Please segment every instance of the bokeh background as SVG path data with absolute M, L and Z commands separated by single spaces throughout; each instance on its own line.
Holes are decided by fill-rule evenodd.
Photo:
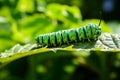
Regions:
M 0 52 L 4 52 L 5 50 L 10 48 L 15 45 L 18 44 L 24 45 L 30 43 L 35 43 L 35 37 L 41 34 L 55 31 L 67 29 L 71 28 L 75 28 L 83 26 L 89 23 L 93 23 L 98 24 L 100 19 L 100 17 L 102 18 L 102 22 L 101 24 L 103 32 L 114 33 L 119 34 L 120 30 L 120 0 L 0 0 Z M 91 58 L 95 57 L 94 58 L 93 62 L 95 65 L 92 64 L 90 66 L 89 62 L 84 62 L 88 64 L 86 65 L 81 63 L 82 58 L 70 56 L 60 56 L 49 58 L 45 58 L 40 59 L 42 57 L 38 54 L 39 55 L 34 55 L 17 60 L 13 62 L 1 69 L 0 70 L 0 80 L 120 80 L 119 73 L 120 75 L 120 63 L 116 60 L 118 59 L 112 59 L 114 58 L 116 58 L 108 55 L 109 56 L 105 59 L 108 60 L 109 66 L 105 72 L 96 72 L 96 68 L 100 69 L 99 68 L 99 66 L 94 66 L 98 64 L 100 64 L 97 59 L 98 55 L 91 54 L 93 55 L 88 57 Z M 99 11 L 103 13 L 101 17 Z M 103 74 L 104 75 L 99 75 L 99 73 Z M 110 63 L 109 61 L 112 58 Z

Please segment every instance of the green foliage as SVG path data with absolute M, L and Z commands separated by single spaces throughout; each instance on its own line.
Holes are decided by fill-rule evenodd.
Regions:
M 34 0 L 19 0 L 17 6 L 17 10 L 21 12 L 33 12 L 34 10 L 34 6 L 35 8 L 34 4 Z
M 37 35 L 55 31 L 73 28 L 81 27 L 89 23 L 93 23 L 97 24 L 99 23 L 99 19 L 88 19 L 82 20 L 82 16 L 83 17 L 79 8 L 83 5 L 84 1 L 82 0 L 65 0 L 67 1 L 61 0 L 8 0 L 0 0 L 0 34 L 0 80 L 40 80 L 38 79 L 45 80 L 80 80 L 88 80 L 88 78 L 94 80 L 92 79 L 99 80 L 112 80 L 117 79 L 119 80 L 120 60 L 120 54 L 119 56 L 120 50 L 120 44 L 119 35 L 109 34 L 102 34 L 97 42 L 92 42 L 94 41 L 88 42 L 80 43 L 67 46 L 66 45 L 58 48 L 49 48 L 43 47 L 45 48 L 36 49 L 35 38 Z M 106 32 L 113 33 L 112 30 L 114 28 L 109 28 L 109 26 L 102 20 L 101 24 L 103 33 Z M 34 48 L 36 50 L 30 50 Z M 52 2 L 56 2 L 57 3 L 52 3 Z M 64 1 L 65 3 L 61 2 Z M 64 4 L 67 3 L 68 5 Z M 61 3 L 63 4 L 58 4 Z M 92 15 L 92 10 L 91 13 Z M 111 25 L 113 24 L 108 24 Z
M 119 35 L 114 35 L 116 34 L 111 35 L 106 33 L 107 34 L 102 34 L 97 42 L 88 42 L 76 44 L 72 45 L 74 46 L 69 46 L 65 48 L 48 48 L 44 47 L 39 49 L 31 50 L 36 47 L 36 45 L 30 44 L 28 44 L 24 46 L 20 46 L 19 44 L 14 46 L 14 47 L 9 50 L 5 51 L 6 52 L 1 53 L 0 58 L 0 66 L 2 67 L 11 62 L 17 59 L 27 56 L 35 54 L 36 54 L 40 55 L 38 56 L 35 55 L 36 60 L 37 62 L 33 63 L 32 64 L 32 65 L 38 62 L 43 63 L 40 65 L 35 65 L 34 68 L 38 70 L 37 71 L 36 73 L 38 74 L 42 74 L 46 75 L 51 73 L 48 72 L 50 71 L 52 74 L 52 75 L 48 76 L 48 79 L 53 79 L 53 76 L 55 76 L 55 75 L 58 76 L 59 73 L 59 77 L 61 74 L 61 79 L 59 80 L 69 80 L 70 77 L 67 78 L 69 79 L 64 79 L 63 74 L 64 76 L 64 71 L 68 76 L 72 75 L 73 71 L 74 73 L 77 67 L 75 67 L 80 65 L 88 67 L 99 77 L 94 78 L 96 79 L 100 78 L 100 80 L 104 80 L 109 79 L 112 77 L 113 71 L 111 71 L 112 67 L 117 68 L 117 66 L 120 66 L 120 64 L 117 63 L 115 63 L 120 61 L 120 42 Z M 44 65 L 45 63 L 41 62 L 47 59 L 49 58 L 51 62 L 48 61 L 45 62 L 48 64 Z M 113 78 L 118 78 L 117 73 L 120 71 L 116 72 L 115 72 Z M 62 72 L 57 69 L 57 68 L 59 68 L 58 65 L 63 68 L 63 70 Z M 54 71 L 55 69 L 55 71 L 57 70 L 57 75 L 56 74 Z M 81 45 L 87 45 L 86 47 Z M 67 60 L 65 58 L 65 57 L 69 59 Z M 51 66 L 52 64 L 53 68 L 51 68 Z M 51 69 L 53 70 L 53 72 L 51 72 Z M 63 60 L 63 63 L 58 63 L 61 62 L 62 62 Z M 54 78 L 56 79 L 58 77 L 56 77 Z M 74 61 L 71 62 L 71 60 L 72 60 Z M 53 66 L 58 67 L 56 68 Z M 37 77 L 37 75 L 36 74 L 36 79 Z M 69 60 L 70 58 L 70 61 L 67 61 Z M 109 69 L 109 70 L 106 69 L 110 68 Z M 90 45 L 93 44 L 95 45 Z M 56 60 L 58 61 L 53 61 Z M 65 59 L 65 63 L 64 61 Z M 86 48 L 88 49 L 85 49 Z M 116 64 L 113 64 L 114 63 Z M 61 68 L 60 69 L 62 70 Z
M 82 18 L 81 14 L 78 8 L 75 6 L 69 7 L 71 6 L 57 4 L 53 3 L 55 4 L 51 4 L 47 6 L 47 9 L 46 14 L 51 18 L 54 20 L 58 20 L 62 22 L 64 22 L 62 23 L 69 25 L 67 24 L 72 25 L 75 23 L 75 24 L 79 24 Z M 56 6 L 58 7 L 55 7 Z

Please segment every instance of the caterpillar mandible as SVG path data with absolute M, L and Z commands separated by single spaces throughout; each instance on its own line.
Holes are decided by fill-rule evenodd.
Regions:
M 100 25 L 101 21 L 101 18 L 98 26 L 98 24 L 89 24 L 83 27 L 79 28 L 64 30 L 59 31 L 45 34 L 39 35 L 36 39 L 37 44 L 38 46 L 40 45 L 42 47 L 46 46 L 51 47 L 55 47 L 60 46 L 65 44 L 69 44 L 68 45 L 72 43 L 81 42 L 88 40 L 87 41 L 93 40 L 91 41 L 96 41 L 101 34 L 102 32 Z

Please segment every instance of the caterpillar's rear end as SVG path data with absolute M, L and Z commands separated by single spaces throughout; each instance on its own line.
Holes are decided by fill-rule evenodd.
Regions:
M 36 41 L 38 45 L 43 46 L 53 47 L 60 46 L 66 44 L 68 45 L 74 43 L 86 41 L 92 41 L 90 40 L 95 41 L 96 41 L 101 34 L 102 31 L 101 30 L 100 26 L 95 24 L 88 24 L 88 25 L 81 28 L 71 29 L 67 30 L 63 30 L 56 32 L 54 32 L 46 34 L 41 35 L 36 38 Z

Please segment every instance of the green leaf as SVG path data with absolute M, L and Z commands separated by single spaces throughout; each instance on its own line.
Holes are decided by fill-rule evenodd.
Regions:
M 67 56 L 74 56 L 74 66 L 72 65 L 68 65 L 64 66 L 64 70 L 68 73 L 70 74 L 71 73 L 75 70 L 75 65 L 81 65 L 85 66 L 89 68 L 99 76 L 100 80 L 105 80 L 111 76 L 108 76 L 112 74 L 111 71 L 107 70 L 109 66 L 110 69 L 113 65 L 117 67 L 120 66 L 118 62 L 120 61 L 120 36 L 116 34 L 115 34 L 103 33 L 96 42 L 90 41 L 92 42 L 86 42 L 82 43 L 74 44 L 70 46 L 64 46 L 56 48 L 48 48 L 44 47 L 42 48 L 36 49 L 36 44 L 29 44 L 22 46 L 18 44 L 14 46 L 14 47 L 9 50 L 5 50 L 7 51 L 1 53 L 0 56 L 0 68 L 17 59 L 24 58 L 22 57 L 29 56 L 35 54 L 39 54 L 39 56 L 36 56 L 37 60 L 39 59 L 40 61 L 45 59 L 48 58 L 60 58 L 58 57 L 63 56 L 67 58 L 69 57 Z M 60 64 L 56 60 L 55 63 L 56 65 Z M 60 63 L 62 64 L 60 65 L 65 65 L 65 63 Z M 107 77 L 106 74 L 109 74 Z M 55 75 L 54 71 L 53 74 Z M 57 69 L 56 67 L 55 71 Z M 39 71 L 38 68 L 37 70 Z M 53 68 L 52 70 L 54 70 Z M 52 74 L 51 76 L 53 76 Z M 37 58 L 38 57 L 40 58 Z
M 18 44 L 14 46 L 14 47 L 9 50 L 5 50 L 7 51 L 1 53 L 0 56 L 0 61 L 1 65 L 5 64 L 20 58 L 31 55 L 41 53 L 47 53 L 51 52 L 54 55 L 62 55 L 57 53 L 60 51 L 64 52 L 61 54 L 64 55 L 69 55 L 67 54 L 72 55 L 81 56 L 81 54 L 84 55 L 88 56 L 89 53 L 90 55 L 90 51 L 97 51 L 95 52 L 99 51 L 108 52 L 106 51 L 111 52 L 120 52 L 120 36 L 116 34 L 111 34 L 105 33 L 100 36 L 98 41 L 96 42 L 90 41 L 92 42 L 83 42 L 85 43 L 81 42 L 83 43 L 74 44 L 71 46 L 61 46 L 65 48 L 47 48 L 45 47 L 33 50 L 30 50 L 36 47 L 36 44 L 29 44 L 22 46 Z M 49 55 L 48 53 L 47 55 Z
M 20 21 L 19 24 L 20 25 L 19 28 L 20 26 L 19 30 L 22 35 L 24 35 L 24 38 L 29 41 L 25 41 L 27 42 L 31 42 L 28 40 L 31 40 L 35 38 L 35 36 L 38 36 L 40 34 L 46 33 L 54 31 L 54 30 L 56 26 L 55 27 L 52 21 L 52 20 L 49 19 L 49 18 L 42 14 L 36 14 L 32 16 L 27 16 L 25 19 Z
M 34 11 L 34 0 L 19 0 L 17 7 L 17 10 L 21 12 L 30 12 L 30 13 Z
M 50 4 L 47 6 L 46 15 L 48 15 L 51 19 L 56 20 L 58 20 L 68 25 L 69 24 L 70 25 L 71 24 L 72 25 L 76 23 L 77 24 L 79 24 L 81 22 L 82 18 L 81 13 L 78 7 L 74 6 L 61 5 L 56 3 L 51 3 L 53 4 Z
M 6 17 L 0 16 L 0 38 L 7 38 L 11 36 L 12 34 L 11 25 L 8 21 Z
M 16 42 L 8 38 L 9 39 L 3 38 L 1 39 L 0 40 L 0 52 L 11 47 L 12 45 L 13 47 L 16 43 Z
M 117 21 L 109 21 L 108 23 L 107 21 L 107 25 L 111 28 L 113 33 L 118 34 L 120 33 L 120 23 Z
M 8 21 L 7 18 L 6 18 L 2 16 L 0 16 L 0 52 L 6 49 L 11 47 L 12 46 L 16 44 L 15 41 L 13 41 L 11 37 L 12 37 L 12 32 L 11 25 Z

